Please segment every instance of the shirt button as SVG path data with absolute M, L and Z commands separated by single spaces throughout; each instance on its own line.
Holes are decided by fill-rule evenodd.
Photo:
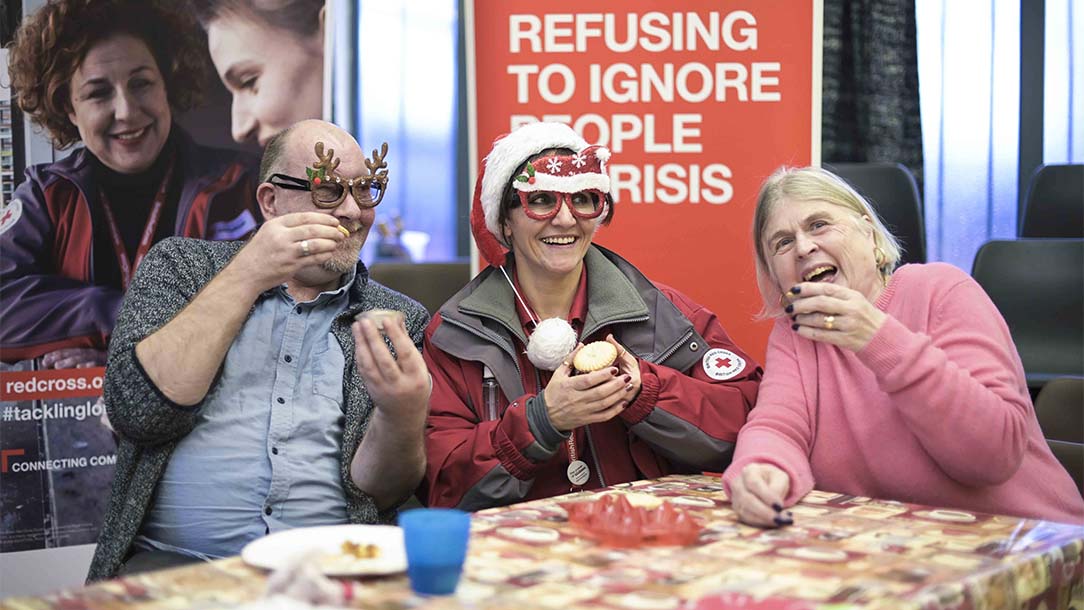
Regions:
M 274 455 L 278 455 L 279 451 L 276 446 L 272 448 L 272 452 Z
M 270 506 L 266 506 L 264 509 L 264 513 L 269 516 L 271 515 L 273 511 L 271 507 Z
M 301 306 L 297 306 L 295 310 L 295 311 L 297 314 L 301 314 L 302 312 L 302 308 Z
M 279 397 L 276 399 L 279 404 L 284 404 L 285 402 L 284 398 L 280 397 Z
M 285 362 L 289 363 L 292 362 L 292 358 L 290 355 L 286 355 L 284 358 Z

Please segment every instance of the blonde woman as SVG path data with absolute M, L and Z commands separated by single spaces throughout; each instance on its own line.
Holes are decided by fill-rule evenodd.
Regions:
M 759 283 L 767 315 L 777 318 L 769 341 L 765 374 L 756 405 L 739 437 L 734 460 L 724 475 L 737 514 L 745 522 L 761 526 L 786 525 L 793 519 L 785 509 L 813 489 L 1065 522 L 1084 520 L 1084 501 L 1045 443 L 1033 412 L 1020 360 L 1005 322 L 982 288 L 961 270 L 943 263 L 897 266 L 901 250 L 866 201 L 837 176 L 819 168 L 781 169 L 768 179 L 759 193 L 753 231 Z

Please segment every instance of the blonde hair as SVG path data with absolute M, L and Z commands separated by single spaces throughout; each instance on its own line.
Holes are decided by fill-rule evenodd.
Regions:
M 884 260 L 878 270 L 886 279 L 897 266 L 901 258 L 902 250 L 898 240 L 889 232 L 868 201 L 843 180 L 829 171 L 816 167 L 793 168 L 784 166 L 775 171 L 763 184 L 758 195 L 755 211 L 752 235 L 755 253 L 757 283 L 764 302 L 759 318 L 777 317 L 783 313 L 779 301 L 783 291 L 771 274 L 762 236 L 770 217 L 783 199 L 799 201 L 821 201 L 850 210 L 859 217 L 866 216 L 871 221 L 875 246 L 884 252 Z

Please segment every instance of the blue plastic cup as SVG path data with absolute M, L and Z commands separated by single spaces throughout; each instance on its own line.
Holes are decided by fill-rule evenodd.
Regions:
M 410 583 L 413 591 L 423 595 L 442 595 L 454 593 L 462 571 L 467 549 L 470 530 L 470 515 L 463 511 L 452 509 L 434 509 L 411 509 L 399 515 L 399 525 L 403 529 Z

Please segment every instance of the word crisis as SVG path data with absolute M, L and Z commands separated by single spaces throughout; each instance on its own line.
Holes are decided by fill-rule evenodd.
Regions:
M 611 179 L 611 193 L 617 202 L 636 204 L 650 204 L 658 202 L 669 204 L 698 204 L 702 202 L 718 205 L 727 204 L 733 197 L 734 191 L 731 183 L 732 171 L 726 164 L 714 163 L 702 166 L 697 164 L 666 163 L 661 165 L 649 164 L 639 165 L 613 164 L 608 168 Z

